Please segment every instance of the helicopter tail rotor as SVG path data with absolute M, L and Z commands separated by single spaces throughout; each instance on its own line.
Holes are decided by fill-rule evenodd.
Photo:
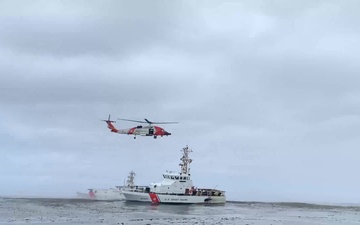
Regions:
M 106 122 L 108 123 L 111 122 L 113 123 L 116 123 L 116 121 L 114 121 L 110 120 L 110 113 L 107 120 L 101 120 Z

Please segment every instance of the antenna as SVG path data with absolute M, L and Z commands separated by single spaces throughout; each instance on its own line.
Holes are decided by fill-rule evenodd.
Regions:
M 190 175 L 190 164 L 192 161 L 193 160 L 189 158 L 189 154 L 192 152 L 191 148 L 190 150 L 186 144 L 186 147 L 182 148 L 182 150 L 181 150 L 183 155 L 180 159 L 182 163 L 179 164 L 179 165 L 181 168 L 181 173 Z

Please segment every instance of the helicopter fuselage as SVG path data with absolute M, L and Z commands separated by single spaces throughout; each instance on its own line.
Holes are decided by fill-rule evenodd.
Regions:
M 166 131 L 161 127 L 152 125 L 155 123 L 153 123 L 145 126 L 139 125 L 138 126 L 126 129 L 117 129 L 112 123 L 116 122 L 110 120 L 110 114 L 108 120 L 104 120 L 107 124 L 111 132 L 115 133 L 131 135 L 134 135 L 134 139 L 138 136 L 152 136 L 156 139 L 158 136 L 162 137 L 171 135 L 171 133 Z M 152 123 L 146 119 L 145 119 L 148 123 Z M 175 122 L 170 122 L 173 123 Z
M 163 137 L 164 136 L 168 136 L 172 134 L 168 132 L 162 128 L 158 126 L 140 126 L 142 125 L 134 127 L 127 129 L 111 129 L 111 132 L 122 134 L 132 135 L 136 136 L 134 138 L 137 136 L 154 136 L 154 138 L 157 138 L 157 136 Z

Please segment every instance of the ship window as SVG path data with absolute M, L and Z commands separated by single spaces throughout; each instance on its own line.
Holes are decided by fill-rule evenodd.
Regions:
M 179 180 L 179 177 L 178 176 L 174 177 L 177 179 L 175 180 Z
M 180 177 L 180 180 L 183 180 L 183 177 Z
M 171 179 L 174 179 L 174 176 L 171 176 Z

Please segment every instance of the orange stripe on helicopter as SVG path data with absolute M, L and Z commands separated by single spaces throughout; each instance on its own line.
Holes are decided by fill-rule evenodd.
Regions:
M 134 134 L 136 128 L 135 127 L 130 129 L 129 128 L 128 134 Z

